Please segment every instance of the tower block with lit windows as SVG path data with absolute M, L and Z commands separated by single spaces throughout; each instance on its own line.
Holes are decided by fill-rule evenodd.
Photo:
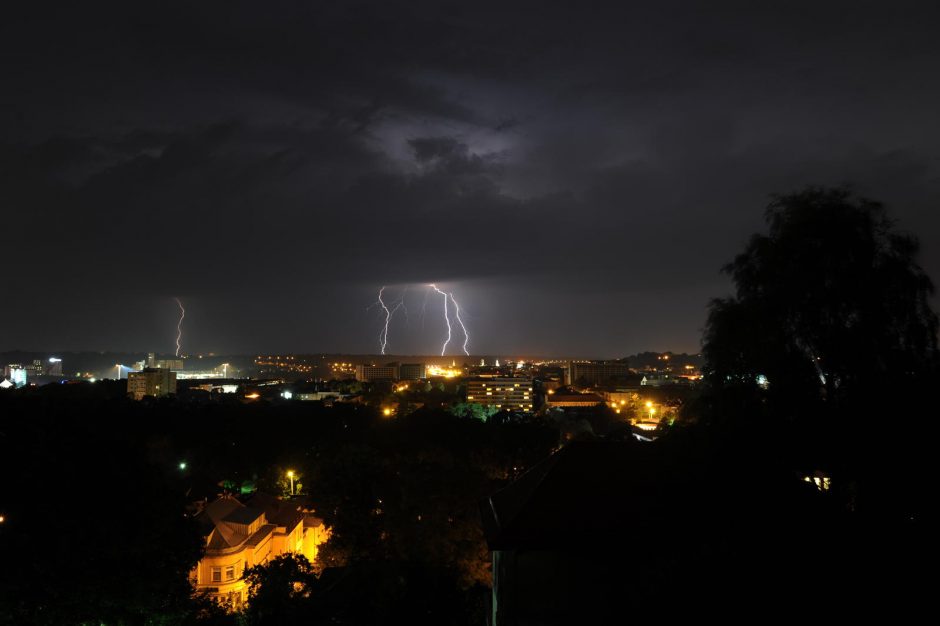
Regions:
M 518 377 L 496 377 L 488 378 L 482 377 L 467 381 L 467 403 L 474 403 L 503 410 L 522 411 L 533 411 L 533 379 Z

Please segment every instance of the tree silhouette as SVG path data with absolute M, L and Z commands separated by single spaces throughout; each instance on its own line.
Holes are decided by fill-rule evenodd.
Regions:
M 752 382 L 760 375 L 766 376 L 771 388 L 777 386 L 806 397 L 834 400 L 870 385 L 893 382 L 923 374 L 936 366 L 938 321 L 928 302 L 934 286 L 916 262 L 917 238 L 896 231 L 880 203 L 854 197 L 847 189 L 809 188 L 798 193 L 775 196 L 766 214 L 770 234 L 753 236 L 743 252 L 723 269 L 735 280 L 736 296 L 712 301 L 704 343 L 708 373 L 713 383 Z
M 304 622 L 310 613 L 310 600 L 311 590 L 318 580 L 312 566 L 304 556 L 288 553 L 279 556 L 264 564 L 255 566 L 245 572 L 244 577 L 249 586 L 249 601 L 245 616 L 249 624 L 271 624 L 286 625 Z
M 766 213 L 769 233 L 753 235 L 742 253 L 723 269 L 734 279 L 735 296 L 713 300 L 702 345 L 709 393 L 698 408 L 710 420 L 767 415 L 777 424 L 790 424 L 793 446 L 785 452 L 804 469 L 829 468 L 842 474 L 840 483 L 849 507 L 861 488 L 872 502 L 896 515 L 911 516 L 915 493 L 904 494 L 907 487 L 885 482 L 895 472 L 913 477 L 909 485 L 930 474 L 916 464 L 923 455 L 916 440 L 879 436 L 879 431 L 902 427 L 924 436 L 931 426 L 925 421 L 926 391 L 938 374 L 937 316 L 930 306 L 933 284 L 917 263 L 917 238 L 898 231 L 880 203 L 854 196 L 848 189 L 810 188 L 792 194 L 775 196 Z M 909 414 L 914 420 L 893 419 Z

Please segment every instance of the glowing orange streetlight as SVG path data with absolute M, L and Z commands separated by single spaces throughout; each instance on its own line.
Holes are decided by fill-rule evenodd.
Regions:
M 295 495 L 294 492 L 294 472 L 290 469 L 287 473 L 288 478 L 290 479 L 291 491 L 291 496 Z

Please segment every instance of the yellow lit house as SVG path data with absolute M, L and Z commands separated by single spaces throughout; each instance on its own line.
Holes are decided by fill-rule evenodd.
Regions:
M 247 601 L 247 586 L 242 576 L 246 570 L 285 553 L 303 554 L 312 564 L 316 560 L 318 548 L 329 536 L 329 532 L 320 519 L 313 516 L 311 511 L 293 501 L 280 499 L 266 494 L 256 494 L 245 505 L 231 495 L 224 495 L 204 507 L 197 517 L 203 527 L 206 540 L 205 554 L 191 574 L 196 590 L 238 609 Z

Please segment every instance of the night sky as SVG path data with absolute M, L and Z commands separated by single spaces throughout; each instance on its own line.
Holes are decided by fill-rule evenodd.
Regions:
M 383 313 L 372 305 L 382 284 L 390 301 L 409 289 L 389 332 L 391 353 L 435 353 L 444 337 L 440 297 L 431 297 L 421 318 L 429 281 L 454 293 L 471 334 L 471 353 L 613 357 L 644 350 L 697 351 L 709 298 L 728 294 L 731 283 L 718 271 L 762 225 L 769 194 L 816 184 L 851 184 L 861 193 L 885 202 L 902 229 L 921 236 L 923 266 L 940 279 L 940 4 L 899 2 L 577 3 L 550 9 L 545 2 L 251 2 L 192 0 L 186 2 L 24 3 L 5 8 L 0 25 L 0 249 L 4 262 L 0 349 L 173 351 L 179 295 L 186 307 L 184 352 L 376 352 Z

